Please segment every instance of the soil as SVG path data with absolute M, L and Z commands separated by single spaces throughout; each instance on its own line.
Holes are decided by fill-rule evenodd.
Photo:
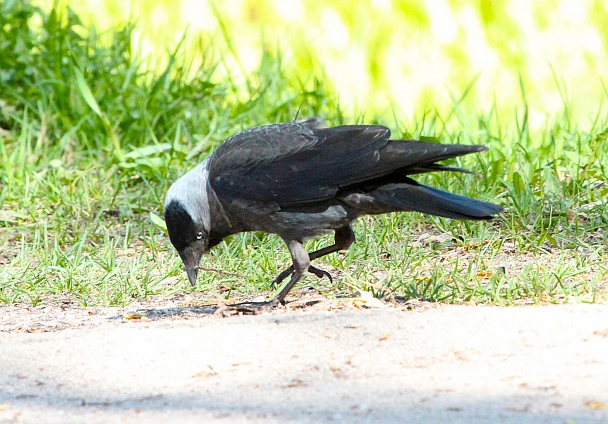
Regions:
M 591 304 L 497 307 L 398 301 L 386 304 L 368 298 L 329 300 L 313 296 L 305 296 L 268 314 L 245 315 L 219 304 L 170 299 L 134 304 L 127 308 L 80 308 L 62 301 L 37 308 L 17 305 L 0 307 L 0 423 L 162 423 L 169 422 L 268 423 L 299 422 L 392 423 L 608 423 L 608 304 Z

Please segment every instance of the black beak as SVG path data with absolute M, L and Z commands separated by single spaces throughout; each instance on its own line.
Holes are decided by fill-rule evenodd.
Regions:
M 196 284 L 197 279 L 198 269 L 197 267 L 186 267 L 186 271 L 190 282 L 192 286 L 195 286 Z
M 188 277 L 190 282 L 192 286 L 195 286 L 196 284 L 198 272 L 198 267 L 203 253 L 201 250 L 197 250 L 189 248 L 187 248 L 179 252 L 178 252 L 185 266 Z

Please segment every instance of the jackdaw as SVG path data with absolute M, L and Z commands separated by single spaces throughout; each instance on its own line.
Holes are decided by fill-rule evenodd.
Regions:
M 486 150 L 485 146 L 475 145 L 443 144 L 413 140 L 390 140 L 390 129 L 379 125 L 346 125 L 328 128 L 322 128 L 317 119 L 268 125 L 251 128 L 229 138 L 201 163 L 172 184 L 165 199 L 165 218 L 170 240 L 184 263 L 190 283 L 195 286 L 200 258 L 226 237 L 240 232 L 257 231 L 278 234 L 287 245 L 294 264 L 279 274 L 273 283 L 279 283 L 291 274 L 290 280 L 269 305 L 284 304 L 285 297 L 306 271 L 331 278 L 327 272 L 310 265 L 312 260 L 349 247 L 356 240 L 350 223 L 362 215 L 383 214 L 400 211 L 412 211 L 461 220 L 487 220 L 503 210 L 501 206 L 449 193 L 417 183 L 410 175 L 435 171 L 468 171 L 436 163 L 443 160 Z M 310 253 L 303 246 L 303 240 L 332 230 L 336 233 L 334 244 Z

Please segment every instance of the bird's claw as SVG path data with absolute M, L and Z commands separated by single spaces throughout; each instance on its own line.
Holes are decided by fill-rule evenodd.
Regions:
M 283 280 L 294 272 L 293 265 L 281 272 L 270 284 L 271 289 L 274 289 L 281 284 Z M 327 277 L 331 283 L 333 283 L 333 279 L 330 273 L 328 272 L 310 265 L 307 271 L 313 274 L 319 278 Z
M 324 277 L 326 277 L 329 279 L 330 283 L 333 283 L 333 279 L 330 273 L 324 270 L 311 266 L 309 266 L 308 271 L 316 276 L 321 279 Z
M 282 271 L 270 284 L 271 289 L 273 289 L 277 288 L 281 284 L 283 280 L 293 273 L 294 270 L 293 265 L 288 268 Z

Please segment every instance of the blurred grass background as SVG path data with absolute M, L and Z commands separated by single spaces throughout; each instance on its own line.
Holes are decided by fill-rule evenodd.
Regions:
M 199 62 L 207 56 L 221 57 L 229 72 L 220 72 L 218 76 L 229 74 L 241 82 L 259 66 L 263 51 L 282 56 L 286 71 L 307 84 L 315 75 L 333 86 L 345 111 L 352 116 L 363 114 L 384 120 L 396 109 L 399 116 L 421 116 L 431 110 L 445 111 L 452 106 L 452 97 L 459 97 L 468 90 L 465 105 L 482 111 L 497 106 L 499 113 L 512 113 L 524 103 L 522 85 L 526 97 L 530 127 L 537 128 L 545 124 L 546 118 L 559 112 L 567 105 L 573 118 L 585 125 L 603 111 L 597 106 L 605 104 L 608 70 L 608 4 L 602 0 L 406 0 L 366 0 L 354 2 L 335 0 L 72 0 L 67 2 L 75 8 L 87 26 L 94 23 L 101 31 L 127 21 L 135 21 L 134 48 L 160 58 L 163 47 L 172 48 L 187 33 L 187 51 Z
M 358 241 L 348 252 L 321 259 L 319 265 L 337 275 L 334 285 L 308 277 L 303 282 L 330 296 L 366 289 L 381 297 L 392 294 L 438 301 L 491 303 L 602 301 L 608 290 L 608 117 L 606 113 L 606 9 L 602 1 L 441 1 L 236 1 L 61 1 L 0 0 L 0 303 L 39 303 L 54 299 L 82 304 L 125 305 L 136 299 L 201 292 L 206 296 L 237 300 L 269 289 L 268 283 L 289 261 L 289 255 L 278 237 L 249 233 L 229 238 L 203 259 L 202 266 L 220 271 L 200 273 L 198 287 L 190 288 L 180 260 L 162 229 L 162 203 L 169 185 L 233 134 L 250 126 L 291 120 L 300 109 L 300 116 L 322 115 L 331 123 L 381 123 L 390 127 L 395 137 L 423 137 L 431 141 L 487 145 L 491 151 L 457 160 L 454 164 L 475 170 L 475 175 L 433 174 L 419 177 L 423 183 L 505 205 L 505 213 L 491 223 L 460 222 L 410 213 L 360 219 L 354 227 Z M 329 243 L 329 237 L 307 244 L 311 250 Z

